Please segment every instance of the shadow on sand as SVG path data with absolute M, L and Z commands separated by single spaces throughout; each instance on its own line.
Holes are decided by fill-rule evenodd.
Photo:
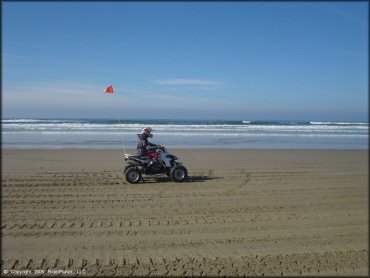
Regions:
M 222 177 L 208 176 L 189 176 L 187 182 L 204 182 L 218 179 L 222 179 Z
M 221 179 L 221 177 L 207 176 L 188 176 L 188 179 L 183 183 L 196 182 L 204 182 L 213 180 L 217 179 Z M 153 178 L 145 179 L 145 182 L 155 182 L 166 183 L 173 182 L 167 177 L 155 177 Z

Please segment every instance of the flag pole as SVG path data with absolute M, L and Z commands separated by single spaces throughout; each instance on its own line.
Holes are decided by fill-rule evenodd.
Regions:
M 104 94 L 108 93 L 110 94 L 114 94 L 114 90 L 115 91 L 112 85 L 108 86 L 104 91 Z M 121 121 L 120 119 L 118 107 L 116 107 L 116 111 L 118 120 L 119 126 L 121 125 Z M 122 145 L 124 153 L 124 155 L 126 154 L 125 149 L 124 140 L 122 140 Z

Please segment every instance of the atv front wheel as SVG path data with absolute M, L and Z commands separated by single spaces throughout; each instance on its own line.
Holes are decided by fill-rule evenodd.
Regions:
M 180 165 L 176 165 L 176 166 L 172 168 L 169 175 L 171 180 L 175 182 L 182 182 L 186 180 L 188 175 L 187 170 L 184 166 Z
M 134 168 L 128 168 L 124 173 L 127 181 L 132 184 L 139 183 L 142 178 L 141 172 L 138 169 Z
M 127 170 L 132 169 L 130 168 L 135 168 L 135 166 L 129 165 L 130 166 L 126 166 L 123 172 L 125 174 Z

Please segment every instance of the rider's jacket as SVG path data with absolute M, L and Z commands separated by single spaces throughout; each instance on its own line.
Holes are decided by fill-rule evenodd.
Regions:
M 149 138 L 144 134 L 137 134 L 139 138 L 138 142 L 137 143 L 137 149 L 136 147 L 137 152 L 136 155 L 139 156 L 144 156 L 148 153 L 147 152 L 157 148 L 157 145 L 149 142 L 147 138 Z

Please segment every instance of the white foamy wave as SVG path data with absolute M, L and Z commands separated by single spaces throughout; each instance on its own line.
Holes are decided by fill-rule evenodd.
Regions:
M 368 125 L 326 125 L 322 124 L 306 125 L 237 125 L 219 124 L 215 125 L 193 124 L 188 125 L 172 124 L 155 124 L 150 126 L 153 128 L 153 132 L 180 131 L 183 133 L 190 132 L 203 132 L 207 133 L 212 132 L 228 132 L 233 133 L 238 132 L 251 132 L 255 131 L 260 132 L 323 132 L 330 132 L 332 131 L 345 132 L 368 131 Z M 3 131 L 9 131 L 30 130 L 34 131 L 57 130 L 73 131 L 94 130 L 98 131 L 115 130 L 130 130 L 139 133 L 142 128 L 143 124 L 135 124 L 115 123 L 111 124 L 101 123 L 67 122 L 20 122 L 18 123 L 11 122 L 7 123 L 3 123 Z
M 369 123 L 361 122 L 308 122 L 312 125 L 369 125 Z
M 121 121 L 117 120 L 91 119 L 58 119 L 49 120 L 35 119 L 8 119 L 2 120 L 2 130 L 5 146 L 42 146 L 49 144 L 57 146 L 68 146 L 76 144 L 80 147 L 91 147 L 92 142 L 99 140 L 101 146 L 111 147 L 112 142 L 119 142 L 123 140 L 135 147 L 137 138 L 136 134 L 140 133 L 144 126 L 153 127 L 154 143 L 171 144 L 175 146 L 185 145 L 194 146 L 208 145 L 212 146 L 247 147 L 260 147 L 277 146 L 284 147 L 299 146 L 303 148 L 317 146 L 335 148 L 367 148 L 369 124 L 365 123 L 311 121 L 313 122 L 261 121 L 181 121 L 151 120 L 147 121 L 141 120 L 136 121 L 132 120 Z

